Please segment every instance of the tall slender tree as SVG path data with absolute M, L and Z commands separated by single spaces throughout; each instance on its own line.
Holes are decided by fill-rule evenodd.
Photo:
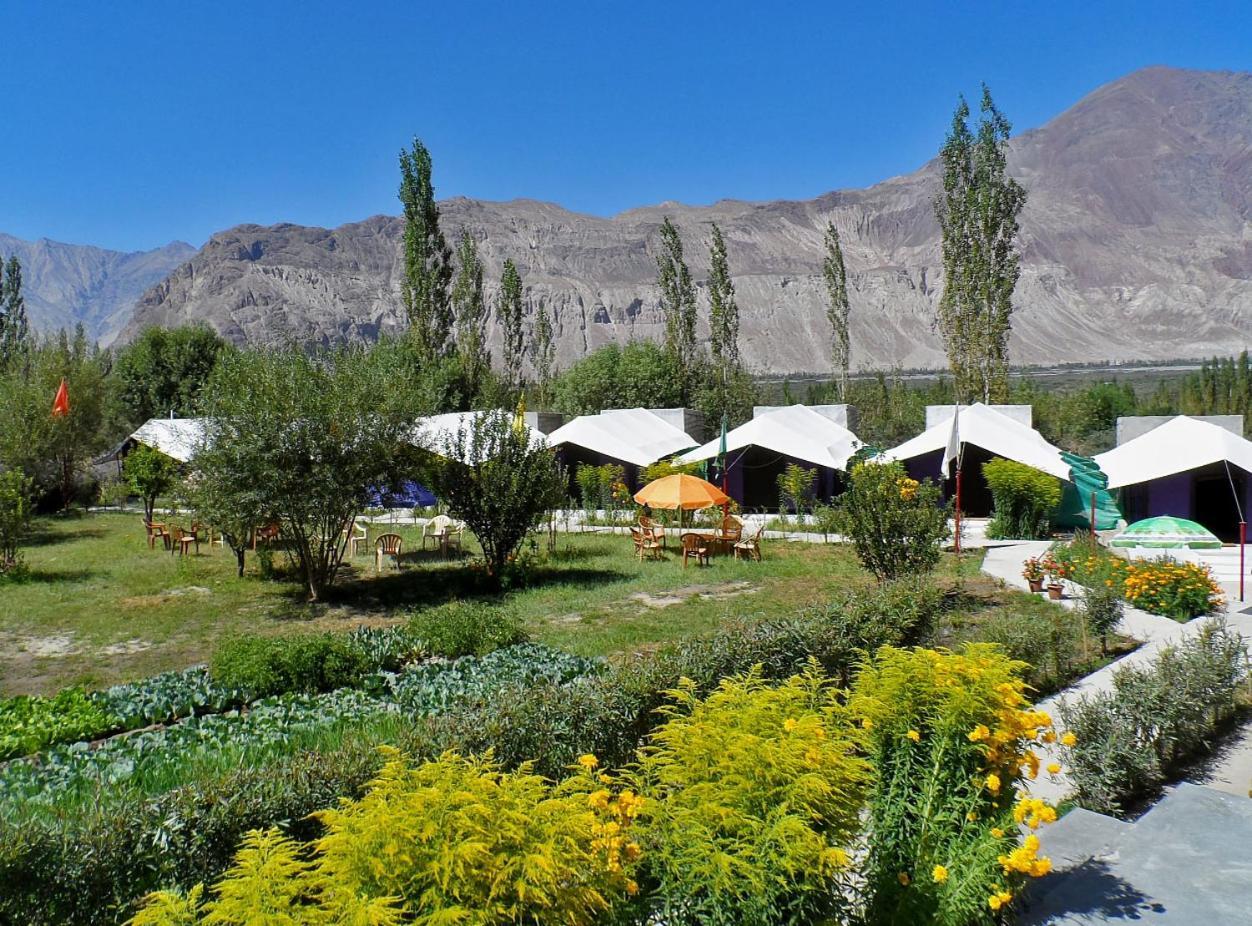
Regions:
M 399 157 L 401 176 L 399 195 L 404 215 L 404 277 L 402 283 L 402 298 L 410 327 L 410 333 L 418 360 L 425 364 L 449 357 L 453 346 L 453 318 L 449 289 L 453 273 L 452 255 L 439 224 L 440 213 L 434 197 L 431 155 L 419 139 L 414 139 L 412 150 L 401 150 Z
M 1008 340 L 1011 328 L 1012 296 L 1020 271 L 1016 241 L 1019 215 L 1026 201 L 1026 191 L 1007 173 L 1006 158 L 1011 125 L 995 106 L 988 88 L 983 84 L 978 129 L 972 133 L 968 124 L 970 109 L 964 98 L 960 99 L 940 155 L 943 168 L 943 192 L 935 199 L 935 210 L 942 234 L 944 285 L 937 318 L 952 372 L 958 400 L 1000 401 L 1008 394 Z
M 531 352 L 536 381 L 536 397 L 541 408 L 548 408 L 552 402 L 552 382 L 555 371 L 555 332 L 553 320 L 545 304 L 541 301 L 537 308 L 532 334 Z
M 29 330 L 22 288 L 22 277 L 20 263 L 16 255 L 11 255 L 6 264 L 0 263 L 0 370 L 7 368 L 26 352 L 29 345 Z
M 833 223 L 829 221 L 825 237 L 826 254 L 823 263 L 823 272 L 828 296 L 827 315 L 832 328 L 832 365 L 840 403 L 847 401 L 850 360 L 849 316 L 850 312 L 846 272 L 839 234 Z
M 681 237 L 676 226 L 666 216 L 661 227 L 661 252 L 657 259 L 661 305 L 665 326 L 665 350 L 680 386 L 681 401 L 688 405 L 692 398 L 697 352 L 696 329 L 696 297 L 689 270 L 684 259 Z
M 457 251 L 457 272 L 451 293 L 456 329 L 456 352 L 468 400 L 473 403 L 480 398 L 490 363 L 486 345 L 487 308 L 484 296 L 483 269 L 474 238 L 467 230 L 463 230 Z
M 711 230 L 710 249 L 710 270 L 708 284 L 710 307 L 710 353 L 717 369 L 732 372 L 740 366 L 739 340 L 739 311 L 735 296 L 735 291 L 729 267 L 725 242 L 720 228 L 714 223 Z
M 503 360 L 506 382 L 509 389 L 516 391 L 521 388 L 525 341 L 522 324 L 523 316 L 523 290 L 521 277 L 513 260 L 505 259 L 497 305 L 497 316 L 503 339 Z

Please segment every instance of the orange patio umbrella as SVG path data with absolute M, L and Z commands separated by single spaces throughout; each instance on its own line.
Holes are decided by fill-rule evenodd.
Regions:
M 641 505 L 647 505 L 656 509 L 666 509 L 697 510 L 726 504 L 730 498 L 716 486 L 703 479 L 685 474 L 673 474 L 653 481 L 634 495 L 634 500 Z

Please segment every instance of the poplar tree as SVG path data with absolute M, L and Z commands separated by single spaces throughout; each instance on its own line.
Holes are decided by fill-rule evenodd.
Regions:
M 542 301 L 538 306 L 532 334 L 532 361 L 536 375 L 537 399 L 541 407 L 546 408 L 552 402 L 551 387 L 555 365 L 555 332 L 552 318 Z
M 15 255 L 11 255 L 6 265 L 0 262 L 0 370 L 7 368 L 26 352 L 29 341 L 29 330 L 22 288 L 22 279 L 20 263 Z
M 431 156 L 420 140 L 415 138 L 411 150 L 402 150 L 399 156 L 401 179 L 399 194 L 404 216 L 404 277 L 402 283 L 402 299 L 410 327 L 410 335 L 419 361 L 428 364 L 449 357 L 453 346 L 453 319 L 449 289 L 453 271 L 451 251 L 439 226 L 440 213 L 434 197 Z
M 715 365 L 720 370 L 732 371 L 740 366 L 740 358 L 738 342 L 739 328 L 739 314 L 723 236 L 718 226 L 713 223 L 710 244 L 710 270 L 708 284 L 710 307 L 710 351 Z
M 497 305 L 497 316 L 503 339 L 503 360 L 506 383 L 511 390 L 518 390 L 521 385 L 524 350 L 524 332 L 522 327 L 523 309 L 523 294 L 521 278 L 513 259 L 505 259 Z
M 937 317 L 959 400 L 1003 401 L 1008 391 L 1008 341 L 1011 328 L 1012 296 L 1020 271 L 1016 240 L 1019 216 L 1027 197 L 1024 189 L 1007 174 L 1006 157 L 1011 125 L 995 106 L 988 88 L 984 85 L 976 134 L 969 129 L 970 108 L 962 96 L 954 113 L 951 128 L 940 153 L 943 170 L 943 190 L 933 204 L 942 234 L 944 285 Z
M 829 221 L 825 237 L 826 254 L 823 264 L 823 271 L 828 297 L 827 313 L 832 329 L 832 364 L 840 403 L 847 401 L 850 359 L 849 314 L 850 307 L 848 293 L 846 272 L 839 234 L 833 223 Z
M 463 230 L 457 251 L 457 273 L 451 292 L 451 297 L 456 329 L 456 353 L 468 399 L 471 403 L 480 397 L 490 364 L 486 343 L 487 308 L 484 296 L 483 269 L 474 238 L 467 230 Z
M 696 325 L 696 297 L 689 270 L 684 259 L 681 237 L 675 225 L 666 216 L 660 229 L 662 250 L 657 259 L 661 306 L 665 327 L 665 351 L 680 387 L 680 398 L 684 405 L 689 404 L 692 396 L 693 372 L 697 358 Z

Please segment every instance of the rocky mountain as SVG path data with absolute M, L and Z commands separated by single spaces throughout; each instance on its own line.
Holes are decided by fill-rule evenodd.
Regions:
M 195 248 L 183 242 L 174 242 L 156 250 L 133 252 L 119 252 L 91 246 L 68 244 L 42 239 L 30 242 L 0 233 L 0 257 L 17 256 L 22 266 L 24 295 L 29 319 L 35 329 L 43 331 L 71 328 L 81 321 L 89 336 L 106 345 L 113 340 L 129 320 L 139 296 L 195 254 Z
M 1029 191 L 1020 242 L 1024 259 L 1011 347 L 1016 363 L 1189 357 L 1237 351 L 1252 341 L 1252 74 L 1149 68 L 1104 86 L 1040 128 L 1020 135 L 1012 144 L 1010 169 Z M 721 202 L 705 207 L 666 203 L 599 219 L 528 199 L 502 203 L 452 199 L 441 204 L 450 241 L 465 227 L 479 240 L 490 279 L 498 277 L 504 257 L 513 256 L 523 273 L 531 312 L 541 303 L 556 310 L 560 362 L 567 364 L 599 344 L 661 334 L 654 276 L 658 226 L 667 214 L 681 227 L 695 278 L 705 276 L 709 224 L 716 220 L 725 234 L 742 316 L 742 352 L 753 367 L 778 373 L 828 369 L 828 331 L 820 273 L 824 226 L 832 220 L 843 237 L 851 283 L 853 363 L 858 366 L 941 366 L 942 352 L 932 319 L 942 285 L 938 233 L 931 206 L 938 179 L 935 163 L 866 189 L 833 192 L 808 201 Z M 201 251 L 141 297 L 124 337 L 148 325 L 205 321 L 235 341 L 261 343 L 371 338 L 399 326 L 400 219 L 379 216 L 334 229 L 244 225 L 215 235 Z

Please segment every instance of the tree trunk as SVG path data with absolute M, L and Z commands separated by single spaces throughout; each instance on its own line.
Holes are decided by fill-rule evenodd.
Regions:
M 246 546 L 241 546 L 237 547 L 233 547 L 237 561 L 237 576 L 243 579 L 245 567 L 245 556 Z

